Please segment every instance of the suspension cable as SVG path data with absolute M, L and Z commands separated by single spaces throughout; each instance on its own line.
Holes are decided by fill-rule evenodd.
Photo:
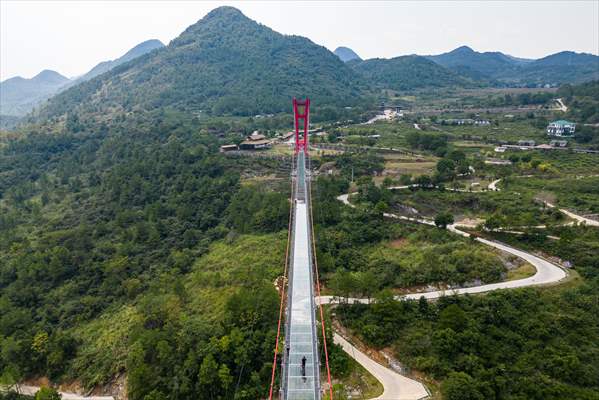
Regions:
M 291 231 L 294 195 L 295 192 L 294 187 L 294 180 L 291 178 L 291 187 L 290 208 L 288 224 L 288 238 L 285 256 L 284 271 L 281 292 L 279 315 L 277 327 L 277 335 L 274 353 L 274 355 L 269 393 L 269 400 L 272 400 L 273 396 L 273 391 L 275 379 L 278 351 L 279 351 L 279 343 L 282 319 L 285 300 L 285 291 L 287 274 L 289 257 L 288 258 L 291 238 Z M 294 160 L 294 154 L 291 157 L 292 170 L 293 170 Z
M 312 185 L 310 180 L 310 216 L 312 239 L 313 255 L 314 267 L 315 265 L 316 281 L 317 295 L 319 299 L 319 307 L 321 322 L 323 341 L 328 382 L 329 386 L 329 390 L 330 400 L 333 400 L 333 391 L 332 387 L 328 353 L 327 346 L 324 315 L 321 299 L 320 285 L 315 243 L 316 239 L 314 232 L 314 228 L 312 208 L 311 189 Z

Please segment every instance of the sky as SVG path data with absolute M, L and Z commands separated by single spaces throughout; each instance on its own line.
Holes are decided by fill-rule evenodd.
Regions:
M 167 44 L 188 26 L 196 22 L 212 9 L 221 5 L 233 5 L 249 17 L 281 33 L 301 35 L 332 50 L 339 46 L 349 46 L 363 58 L 381 57 L 386 58 L 409 54 L 438 54 L 466 44 L 478 51 L 500 51 L 517 57 L 538 58 L 563 50 L 599 54 L 599 0 L 583 1 L 373 1 L 169 1 L 51 1 L 0 0 L 0 81 L 15 76 L 32 77 L 44 69 L 55 70 L 68 77 L 80 76 L 101 61 L 115 59 L 140 42 L 150 39 L 158 39 Z

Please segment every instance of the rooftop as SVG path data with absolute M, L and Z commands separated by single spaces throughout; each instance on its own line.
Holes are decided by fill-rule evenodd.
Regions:
M 243 146 L 243 144 L 258 145 L 270 144 L 270 141 L 268 140 L 262 139 L 264 140 L 255 140 L 251 139 L 253 140 L 246 140 L 241 143 Z
M 262 140 L 266 138 L 265 135 L 260 134 L 256 132 L 255 132 L 251 135 L 246 138 L 251 141 L 258 141 Z

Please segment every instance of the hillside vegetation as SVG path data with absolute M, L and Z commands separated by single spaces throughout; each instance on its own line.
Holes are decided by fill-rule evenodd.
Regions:
M 591 54 L 563 51 L 537 60 L 516 58 L 499 52 L 477 52 L 467 46 L 462 46 L 449 52 L 425 57 L 457 73 L 463 74 L 478 80 L 491 80 L 493 85 L 504 85 L 531 86 L 548 84 L 571 83 L 578 83 L 599 78 L 599 57 Z
M 289 111 L 289 98 L 307 96 L 320 105 L 351 106 L 363 101 L 367 88 L 340 59 L 326 49 L 303 37 L 282 35 L 249 19 L 236 9 L 229 7 L 221 7 L 212 11 L 197 23 L 189 27 L 166 47 L 140 57 L 88 82 L 76 86 L 53 98 L 40 114 L 40 118 L 57 117 L 73 111 L 95 114 L 143 109 L 147 110 L 163 107 L 172 107 L 177 109 L 218 114 L 251 115 Z
M 216 154 L 217 142 L 210 134 L 199 134 L 191 119 L 177 114 L 155 113 L 98 128 L 85 127 L 50 135 L 30 132 L 0 148 L 0 364 L 0 373 L 7 382 L 45 375 L 55 382 L 76 380 L 88 388 L 109 382 L 126 373 L 129 399 L 222 399 L 229 398 L 256 399 L 266 392 L 275 337 L 278 297 L 272 283 L 282 271 L 288 212 L 288 182 L 272 192 L 263 187 L 241 185 L 240 176 L 251 160 L 225 158 Z M 252 163 L 253 173 L 265 167 Z
M 390 59 L 371 59 L 363 61 L 350 61 L 349 65 L 378 87 L 385 89 L 390 89 L 398 91 L 429 87 L 462 86 L 475 86 L 476 84 L 468 79 L 450 71 L 423 57 L 417 56 L 402 56 Z

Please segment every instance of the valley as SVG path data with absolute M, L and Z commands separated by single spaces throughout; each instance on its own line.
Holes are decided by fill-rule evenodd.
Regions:
M 599 55 L 564 51 L 537 59 L 516 58 L 500 52 L 478 52 L 465 45 L 444 54 L 363 59 L 347 46 L 331 51 L 305 37 L 279 33 L 227 5 L 212 10 L 165 46 L 157 39 L 141 43 L 118 59 L 101 63 L 75 81 L 49 70 L 34 78 L 3 81 L 0 135 L 0 399 L 29 400 L 101 398 L 120 400 L 237 399 L 521 400 L 599 400 Z

